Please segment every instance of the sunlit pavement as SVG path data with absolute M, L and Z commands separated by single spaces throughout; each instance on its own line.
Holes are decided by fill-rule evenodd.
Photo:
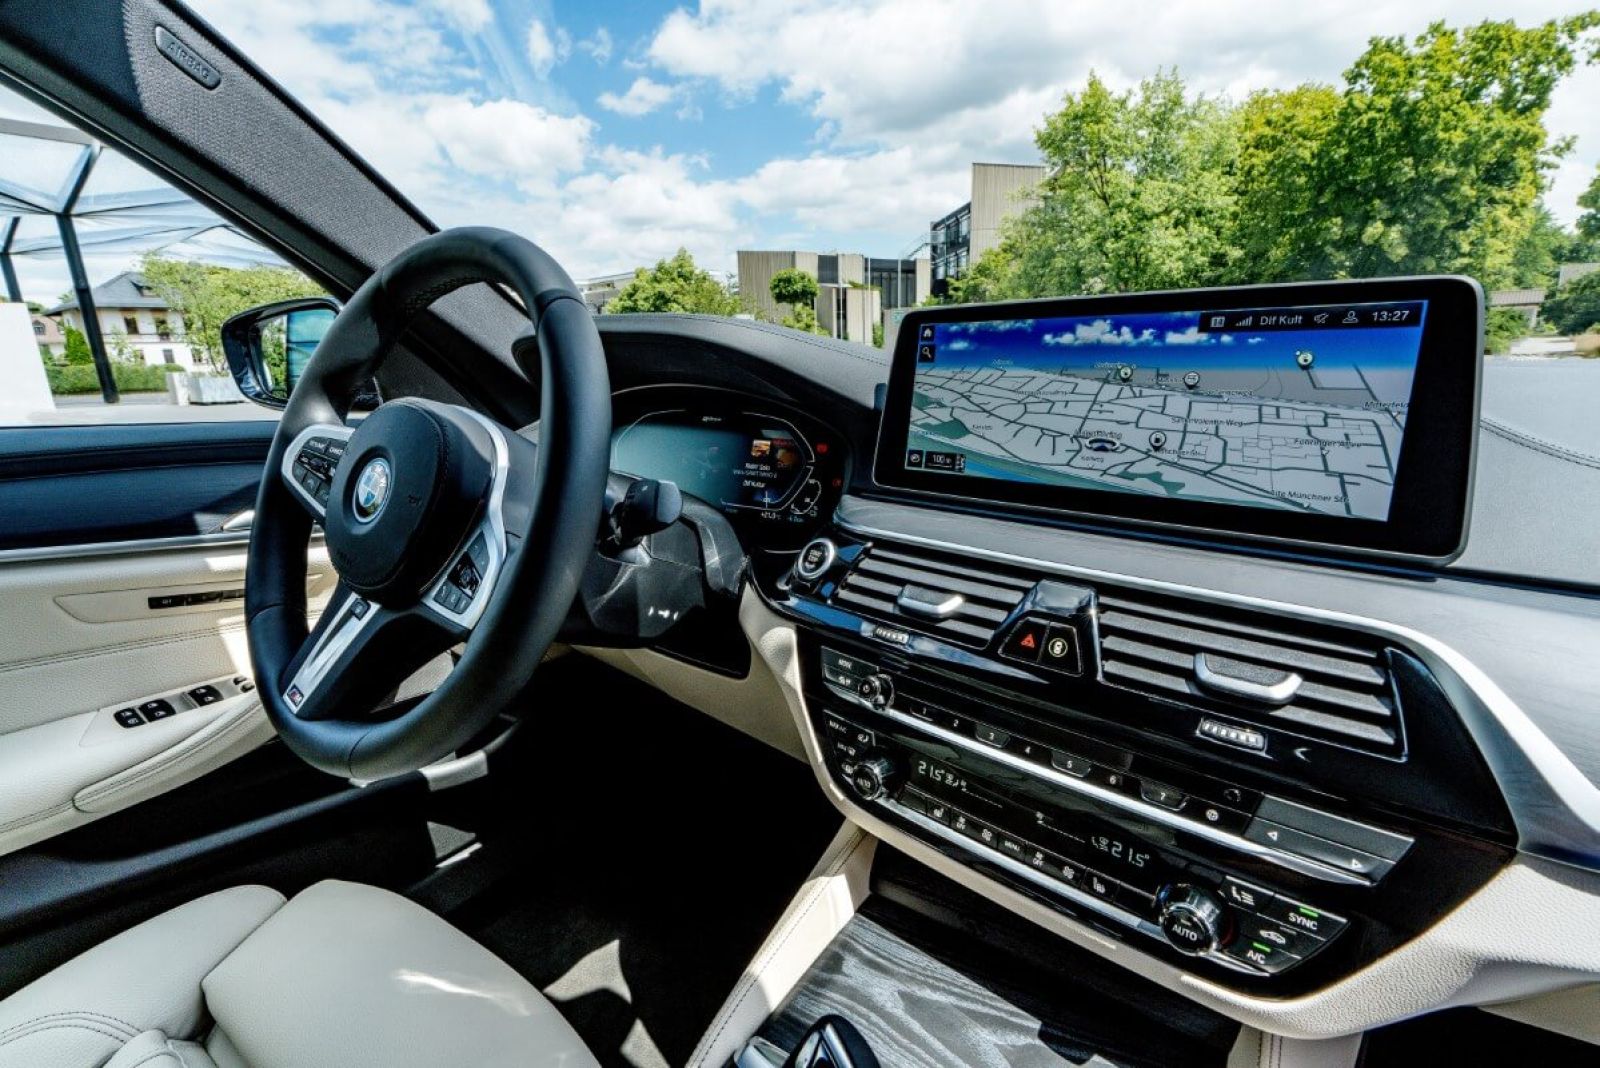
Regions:
M 279 418 L 276 411 L 245 401 L 227 404 L 193 405 L 175 405 L 165 392 L 123 394 L 119 404 L 107 405 L 98 394 L 55 397 L 56 411 L 34 413 L 27 418 L 26 425 L 71 425 L 227 422 L 273 420 Z
M 1573 341 L 1567 337 L 1527 337 L 1512 344 L 1509 354 L 1509 358 L 1544 358 L 1571 355 L 1574 351 Z

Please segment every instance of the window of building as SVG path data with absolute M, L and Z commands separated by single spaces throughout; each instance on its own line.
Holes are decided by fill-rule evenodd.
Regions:
M 161 351 L 164 363 L 168 365 L 172 365 L 176 364 L 175 351 L 170 348 L 163 348 Z
M 139 333 L 139 329 L 136 317 L 132 316 L 123 316 L 122 321 L 125 332 L 131 335 Z

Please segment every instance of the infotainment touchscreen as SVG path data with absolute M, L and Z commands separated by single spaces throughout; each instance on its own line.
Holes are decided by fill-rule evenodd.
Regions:
M 1168 520 L 1259 536 L 1285 536 L 1382 550 L 1407 541 L 1435 556 L 1449 553 L 1452 534 L 1432 515 L 1420 529 L 1375 539 L 1372 532 L 1399 519 L 1416 522 L 1415 508 L 1400 507 L 1409 492 L 1433 499 L 1456 498 L 1464 517 L 1465 463 L 1435 464 L 1441 446 L 1470 458 L 1479 347 L 1477 287 L 1456 278 L 1334 285 L 1323 298 L 1310 287 L 1278 287 L 944 309 L 909 316 L 903 325 L 878 468 L 880 480 L 968 500 L 1005 501 L 1117 517 Z M 1366 536 L 1345 534 L 1329 522 L 1368 526 Z M 1413 456 L 1429 458 L 1432 474 L 1417 475 Z M 1442 360 L 1435 350 L 1449 336 L 1455 349 Z

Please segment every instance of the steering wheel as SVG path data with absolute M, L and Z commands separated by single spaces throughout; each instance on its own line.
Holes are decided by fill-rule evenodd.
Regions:
M 341 310 L 295 386 L 273 441 L 258 496 L 246 580 L 246 628 L 260 697 L 280 736 L 297 755 L 327 773 L 372 780 L 418 769 L 452 753 L 487 726 L 528 683 L 571 607 L 599 531 L 609 462 L 611 403 L 606 363 L 597 330 L 571 279 L 551 257 L 522 237 L 492 228 L 460 228 L 421 239 L 372 276 Z M 408 398 L 387 402 L 359 421 L 349 420 L 351 404 L 411 319 L 447 292 L 478 282 L 499 283 L 517 294 L 532 323 L 514 354 L 541 389 L 538 445 L 466 407 Z M 339 585 L 314 629 L 307 627 L 307 549 L 313 521 L 321 522 Z M 464 645 L 459 660 L 438 690 L 398 716 L 378 709 L 402 681 L 443 651 Z

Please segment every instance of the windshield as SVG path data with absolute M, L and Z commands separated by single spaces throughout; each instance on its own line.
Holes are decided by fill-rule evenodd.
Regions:
M 747 317 L 870 346 L 893 348 L 904 313 L 917 305 L 1315 279 L 1457 273 L 1479 280 L 1488 296 L 1485 416 L 1491 426 L 1587 454 L 1588 397 L 1599 396 L 1600 254 L 1600 16 L 1576 3 L 1121 4 L 706 0 L 698 4 L 559 5 L 548 0 L 194 0 L 195 8 L 350 145 L 439 227 L 490 222 L 530 236 L 570 269 L 596 313 L 686 312 Z M 199 380 L 224 375 L 216 325 L 246 306 L 317 291 L 285 262 L 110 150 L 99 153 L 77 200 L 62 199 L 94 143 L 40 108 L 0 95 L 0 180 L 31 207 L 4 222 L 7 297 L 27 304 L 42 363 L 37 402 L 0 422 L 127 420 L 130 400 L 214 396 L 196 418 L 261 417 L 262 413 Z M 73 275 L 61 220 L 74 224 L 83 271 Z

